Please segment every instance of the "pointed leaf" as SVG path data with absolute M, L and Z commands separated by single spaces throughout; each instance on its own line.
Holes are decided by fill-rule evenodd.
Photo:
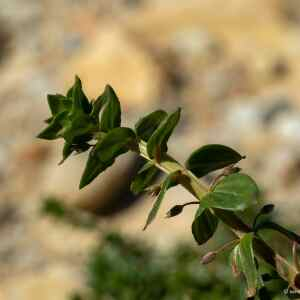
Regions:
M 66 122 L 66 118 L 68 113 L 67 111 L 63 111 L 52 118 L 48 126 L 40 133 L 39 133 L 37 137 L 42 139 L 51 140 L 61 137 L 60 131 L 61 131 L 63 127 L 65 122 Z
M 68 118 L 64 125 L 64 127 L 62 131 L 61 130 L 61 134 L 64 138 L 69 144 L 77 144 L 91 140 L 93 138 L 93 134 L 97 131 L 98 127 L 98 126 L 95 120 L 91 119 L 88 115 L 79 111 L 77 112 L 73 112 L 72 114 L 68 115 Z
M 149 139 L 147 143 L 147 151 L 150 157 L 151 158 L 155 157 L 156 153 L 159 148 L 159 152 L 163 152 L 163 153 L 167 152 L 167 144 L 168 140 L 177 124 L 179 122 L 181 109 L 179 108 L 173 113 L 164 119 Z
M 72 90 L 73 105 L 72 109 L 75 110 L 81 109 L 81 110 L 87 114 L 91 113 L 92 107 L 82 89 L 82 84 L 80 78 L 77 76 L 75 76 L 75 82 L 73 87 Z
M 135 133 L 131 129 L 123 127 L 119 127 L 121 128 L 116 128 L 110 131 L 101 141 L 96 144 L 95 148 L 91 150 L 84 172 L 82 176 L 80 184 L 80 188 L 82 188 L 88 184 L 107 168 L 112 165 L 117 157 L 122 154 L 129 150 L 129 144 L 135 140 Z
M 259 283 L 258 278 L 259 275 L 256 266 L 253 248 L 252 245 L 253 234 L 252 233 L 248 233 L 243 236 L 243 237 L 240 241 L 239 248 L 239 252 L 242 271 L 244 274 L 246 278 L 247 284 L 247 296 L 250 297 L 254 297 L 256 293 L 256 289 Z
M 53 95 L 49 94 L 48 93 L 47 98 L 48 104 L 51 111 L 52 116 L 54 116 L 64 111 L 70 111 L 70 110 L 72 107 L 72 101 L 66 97 L 62 95 L 58 94 Z
M 233 174 L 226 177 L 219 182 L 212 191 L 207 193 L 201 200 L 201 206 L 207 208 L 211 207 L 224 209 L 229 210 L 243 210 L 256 203 L 256 200 L 258 196 L 258 188 L 256 184 L 253 179 L 247 175 L 236 173 L 238 174 Z
M 74 150 L 72 146 L 73 145 L 66 142 L 64 143 L 63 152 L 63 157 L 61 161 L 59 162 L 59 166 L 60 165 L 71 155 Z
M 93 138 L 93 134 L 99 130 L 99 123 L 96 119 L 91 117 L 90 114 L 92 107 L 82 90 L 82 85 L 80 79 L 76 76 L 74 85 L 72 89 L 73 95 L 73 103 L 71 111 L 68 115 L 68 120 L 65 124 L 63 129 L 61 133 L 64 138 L 68 144 L 79 144 L 83 142 L 87 142 Z
M 67 92 L 66 97 L 72 99 L 72 101 L 73 101 L 72 97 L 73 99 L 73 90 L 74 84 L 73 86 L 69 88 Z
M 105 88 L 104 94 L 103 95 L 105 103 L 105 106 L 103 111 L 101 117 L 100 125 L 101 131 L 107 132 L 117 127 L 120 127 L 121 123 L 121 110 L 120 103 L 116 94 L 111 86 L 107 85 Z
M 99 114 L 105 103 L 105 98 L 102 93 L 95 101 L 92 101 L 92 110 L 90 116 L 98 120 L 99 122 Z
M 211 172 L 239 162 L 245 156 L 242 156 L 237 152 L 229 147 L 222 145 L 214 144 L 210 144 L 204 146 L 193 152 L 189 158 L 186 163 L 186 167 L 194 173 L 197 177 L 201 177 Z
M 167 114 L 165 111 L 161 110 L 157 110 L 149 114 L 143 118 L 142 118 L 136 123 L 135 128 L 136 133 L 139 138 L 145 141 L 148 141 L 151 136 L 159 126 L 164 119 L 166 118 Z
M 205 243 L 212 237 L 215 232 L 217 228 L 218 222 L 218 218 L 214 215 L 211 213 L 209 209 L 205 209 L 200 206 L 199 207 L 196 213 L 195 218 L 192 224 L 192 231 L 194 238 L 199 245 L 201 245 Z
M 160 171 L 151 162 L 147 162 L 141 169 L 136 176 L 132 182 L 130 187 L 131 191 L 135 194 L 138 194 L 142 192 L 148 187 L 152 184 L 153 181 L 159 173 Z
M 167 177 L 162 184 L 160 191 L 156 200 L 149 214 L 145 225 L 143 229 L 144 230 L 150 225 L 155 218 L 157 214 L 165 195 L 166 191 L 170 188 L 178 184 L 176 179 L 179 174 L 179 172 L 177 171 L 168 175 Z

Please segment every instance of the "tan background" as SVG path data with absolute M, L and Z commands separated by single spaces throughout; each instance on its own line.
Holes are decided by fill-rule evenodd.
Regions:
M 185 159 L 191 150 L 205 143 L 223 143 L 235 148 L 249 158 L 241 164 L 260 184 L 266 198 L 277 205 L 278 217 L 286 224 L 296 229 L 299 221 L 300 163 L 300 3 L 296 0 L 190 0 L 186 1 L 130 0 L 102 1 L 58 0 L 0 0 L 0 242 L 0 300 L 64 299 L 73 288 L 82 286 L 82 265 L 86 252 L 97 241 L 98 231 L 82 231 L 40 216 L 39 211 L 42 199 L 50 195 L 61 197 L 70 205 L 93 206 L 93 202 L 104 203 L 132 164 L 133 158 L 122 158 L 115 167 L 80 193 L 77 189 L 86 155 L 71 158 L 62 166 L 58 166 L 62 143 L 41 141 L 34 139 L 48 114 L 45 94 L 53 92 L 64 92 L 76 74 L 80 76 L 89 96 L 96 97 L 108 82 L 113 86 L 121 99 L 125 124 L 131 125 L 143 114 L 160 107 L 173 110 L 178 106 L 183 106 L 182 122 L 170 144 L 170 151 L 181 160 Z M 175 220 L 166 220 L 162 217 L 172 203 L 188 201 L 190 197 L 180 187 L 169 192 L 159 217 L 146 233 L 141 231 L 151 200 L 147 199 L 111 218 L 99 218 L 99 226 L 119 228 L 123 231 L 149 239 L 154 244 L 163 245 L 178 239 L 191 240 L 189 228 L 194 211 L 189 209 Z

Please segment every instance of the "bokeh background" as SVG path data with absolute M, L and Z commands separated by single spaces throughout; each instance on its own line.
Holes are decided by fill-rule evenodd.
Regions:
M 240 164 L 260 184 L 264 200 L 274 202 L 277 208 L 275 217 L 290 228 L 299 229 L 300 197 L 300 3 L 296 0 L 188 0 L 182 1 L 160 0 L 42 0 L 0 0 L 0 279 L 0 300 L 65 299 L 72 290 L 81 288 L 84 284 L 83 270 L 87 252 L 97 243 L 102 231 L 113 230 L 144 240 L 161 249 L 183 241 L 194 245 L 189 229 L 194 215 L 194 208 L 187 208 L 183 214 L 171 220 L 164 219 L 164 214 L 171 205 L 191 200 L 191 196 L 179 188 L 171 189 L 159 216 L 146 232 L 141 231 L 152 201 L 148 196 L 134 198 L 128 191 L 128 182 L 140 163 L 135 156 L 124 156 L 108 171 L 83 190 L 77 188 L 86 158 L 85 154 L 72 157 L 61 166 L 57 165 L 61 158 L 62 142 L 39 141 L 35 138 L 48 114 L 46 93 L 63 93 L 73 83 L 75 73 L 80 76 L 89 98 L 98 97 L 107 82 L 113 86 L 121 100 L 124 124 L 132 126 L 140 116 L 158 108 L 173 110 L 179 106 L 183 107 L 182 121 L 170 143 L 170 152 L 183 161 L 192 150 L 206 143 L 223 143 L 236 149 L 248 158 Z M 79 210 L 81 215 L 90 214 L 96 218 L 96 229 L 84 230 L 40 215 L 40 210 L 45 198 L 61 199 L 69 208 Z

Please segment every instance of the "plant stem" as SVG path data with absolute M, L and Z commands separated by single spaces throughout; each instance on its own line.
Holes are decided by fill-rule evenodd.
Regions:
M 205 185 L 193 174 L 173 158 L 167 154 L 164 154 L 158 163 L 155 159 L 151 159 L 148 154 L 146 144 L 144 141 L 139 141 L 138 153 L 147 160 L 152 162 L 155 166 L 165 173 L 169 174 L 179 170 L 184 176 L 185 180 L 181 180 L 180 184 L 196 198 L 197 198 L 200 204 L 202 196 L 209 192 L 209 188 Z M 296 288 L 295 283 L 295 279 L 297 272 L 296 268 L 278 254 L 260 238 L 255 236 L 253 243 L 256 254 L 262 258 L 267 263 L 273 267 L 284 280 L 288 281 L 290 286 Z M 247 233 L 252 232 L 252 228 L 246 224 L 232 211 L 213 208 L 212 211 L 221 221 L 227 225 L 236 236 L 240 239 Z M 285 268 L 285 272 L 281 272 L 281 268 L 278 266 L 278 262 L 284 263 Z

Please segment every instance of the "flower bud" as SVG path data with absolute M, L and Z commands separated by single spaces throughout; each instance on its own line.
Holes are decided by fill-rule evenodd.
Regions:
M 180 214 L 181 213 L 183 209 L 183 205 L 176 205 L 173 207 L 167 212 L 166 217 L 166 218 L 170 218 Z
M 275 206 L 272 204 L 268 204 L 264 206 L 263 207 L 260 212 L 260 214 L 267 214 L 271 213 L 274 209 Z

